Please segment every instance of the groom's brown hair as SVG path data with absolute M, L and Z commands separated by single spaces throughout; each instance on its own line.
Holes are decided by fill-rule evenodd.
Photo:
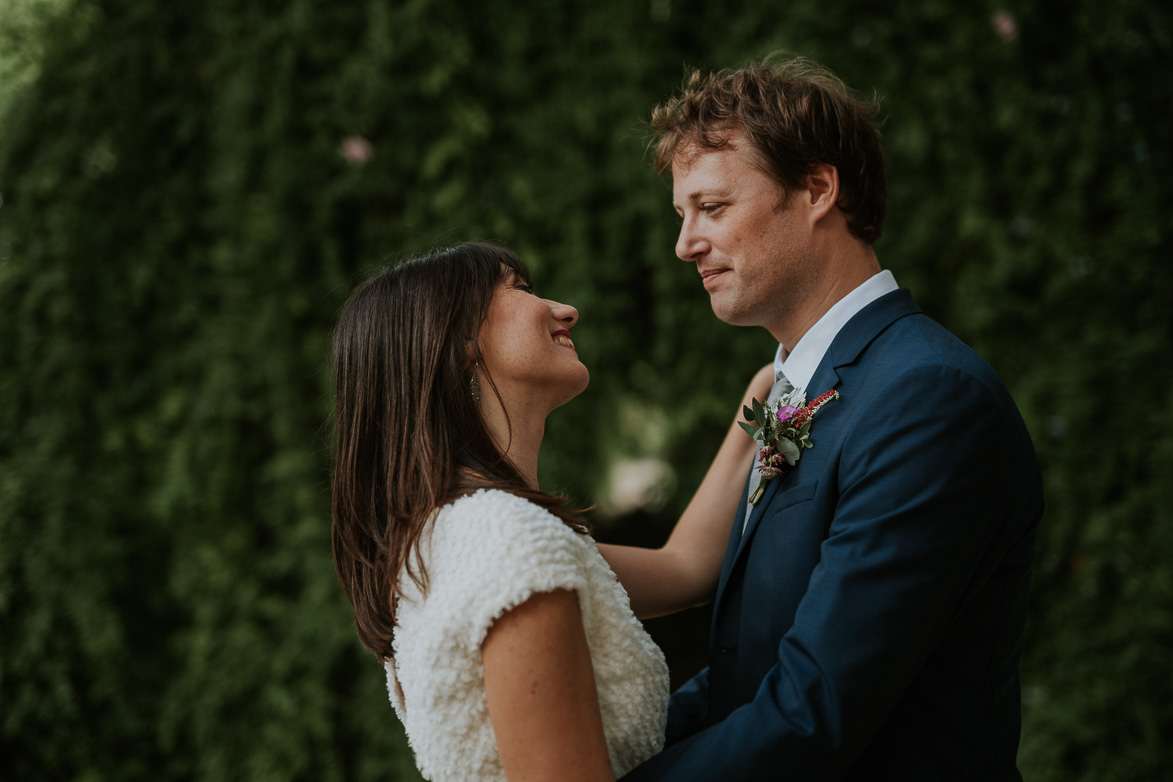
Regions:
M 669 171 L 674 161 L 702 149 L 720 149 L 729 145 L 731 133 L 740 132 L 750 142 L 763 171 L 780 185 L 786 194 L 802 186 L 813 165 L 830 164 L 838 170 L 840 185 L 839 206 L 853 235 L 871 245 L 880 238 L 886 213 L 886 186 L 884 158 L 876 125 L 878 103 L 859 99 L 828 69 L 807 59 L 775 53 L 761 61 L 736 70 L 724 70 L 705 76 L 695 69 L 686 77 L 683 92 L 653 108 L 649 124 L 655 136 L 654 161 L 659 173 Z

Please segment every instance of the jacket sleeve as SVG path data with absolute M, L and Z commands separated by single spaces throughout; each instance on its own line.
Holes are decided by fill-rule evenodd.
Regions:
M 918 367 L 858 398 L 843 436 L 840 459 L 828 481 L 837 484 L 837 498 L 819 559 L 791 626 L 777 647 L 777 658 L 752 699 L 721 722 L 681 740 L 628 775 L 626 780 L 797 779 L 835 780 L 845 774 L 894 709 L 956 615 L 1004 552 L 1032 530 L 1037 517 L 1021 510 L 1033 506 L 1037 472 L 1032 449 L 1008 394 L 988 378 L 948 367 Z
M 672 694 L 669 701 L 666 740 L 667 747 L 694 734 L 707 724 L 709 709 L 709 689 L 708 668 L 706 667 Z

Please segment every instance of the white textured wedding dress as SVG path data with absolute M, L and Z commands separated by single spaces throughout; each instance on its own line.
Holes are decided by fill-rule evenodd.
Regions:
M 429 780 L 504 780 L 486 701 L 481 645 L 493 621 L 534 594 L 563 588 L 577 593 L 591 655 L 612 769 L 619 777 L 663 748 L 669 683 L 665 658 L 630 610 L 629 599 L 590 537 L 577 533 L 548 511 L 504 491 L 481 490 L 440 509 L 422 540 L 420 549 L 429 581 L 425 597 L 408 578 L 402 578 L 393 660 L 386 663 L 388 688 L 395 711 L 403 723 L 419 769 Z

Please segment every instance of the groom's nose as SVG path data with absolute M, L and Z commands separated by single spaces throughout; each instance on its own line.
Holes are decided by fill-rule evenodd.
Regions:
M 697 230 L 693 220 L 685 218 L 682 223 L 675 249 L 677 256 L 682 260 L 696 262 L 708 249 L 708 243 L 701 236 Z

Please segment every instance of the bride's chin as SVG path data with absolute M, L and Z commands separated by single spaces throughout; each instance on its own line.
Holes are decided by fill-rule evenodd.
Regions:
M 581 394 L 589 386 L 589 372 L 586 367 L 581 365 L 581 371 L 572 383 L 568 381 L 565 387 L 565 394 L 557 406 L 559 407 L 569 402 Z
M 590 379 L 589 370 L 583 365 L 581 365 L 581 379 L 580 384 L 574 394 L 574 396 L 577 396 L 587 389 Z

